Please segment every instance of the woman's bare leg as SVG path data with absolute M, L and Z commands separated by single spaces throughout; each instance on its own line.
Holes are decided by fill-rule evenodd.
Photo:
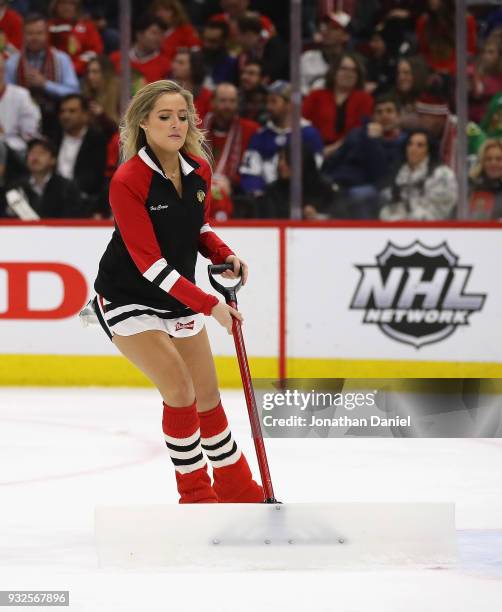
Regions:
M 207 333 L 205 326 L 198 334 L 184 338 L 172 338 L 173 344 L 186 366 L 192 380 L 197 400 L 197 408 L 199 412 L 204 412 L 213 408 L 217 405 L 220 400 L 220 395 L 218 387 L 218 383 L 214 361 Z
M 128 336 L 113 335 L 113 342 L 122 354 L 148 377 L 158 389 L 165 403 L 173 407 L 186 406 L 194 402 L 195 393 L 189 370 L 169 336 L 163 331 L 151 330 Z
M 195 393 L 189 370 L 168 336 L 165 332 L 151 330 L 128 336 L 113 335 L 113 342 L 126 358 L 142 371 L 152 381 L 159 391 L 164 401 L 163 418 L 162 424 L 166 445 L 175 468 L 176 479 L 181 503 L 214 503 L 218 501 L 207 471 L 207 464 L 202 451 L 200 435 L 200 424 L 195 402 Z

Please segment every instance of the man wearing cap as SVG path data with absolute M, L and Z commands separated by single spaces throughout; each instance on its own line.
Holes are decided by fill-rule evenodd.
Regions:
M 29 172 L 28 177 L 11 185 L 6 194 L 5 215 L 24 220 L 33 220 L 47 218 L 76 218 L 85 216 L 78 188 L 73 181 L 64 178 L 56 173 L 57 154 L 55 146 L 45 139 L 40 138 L 30 141 L 27 148 L 26 166 Z
M 443 96 L 434 94 L 429 92 L 424 92 L 417 101 L 416 106 L 419 127 L 428 131 L 433 138 L 439 143 L 439 155 L 442 162 L 454 170 L 456 166 L 456 154 L 457 122 L 456 117 L 450 114 L 449 108 L 446 100 Z
M 267 99 L 267 109 L 270 118 L 266 125 L 253 136 L 246 152 L 240 169 L 241 179 L 241 188 L 244 193 L 257 195 L 262 193 L 267 185 L 278 178 L 278 163 L 280 150 L 289 144 L 291 129 L 291 85 L 284 81 L 277 81 L 269 85 Z M 315 157 L 318 168 L 321 164 L 323 144 L 319 132 L 307 120 L 301 119 L 301 127 L 303 144 L 309 148 Z
M 350 23 L 350 16 L 346 13 L 341 11 L 327 13 L 321 21 L 316 37 L 319 41 L 319 48 L 307 50 L 302 54 L 300 63 L 301 83 L 302 92 L 305 96 L 311 89 L 321 88 L 324 87 L 326 74 L 330 65 L 347 49 L 350 36 L 348 30 Z

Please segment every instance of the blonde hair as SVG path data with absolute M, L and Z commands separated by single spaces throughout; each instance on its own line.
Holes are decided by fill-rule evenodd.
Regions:
M 149 12 L 155 14 L 158 9 L 161 8 L 168 10 L 172 10 L 174 15 L 174 25 L 175 27 L 189 23 L 189 19 L 187 13 L 184 8 L 182 4 L 179 0 L 155 0 L 149 8 Z
M 502 139 L 491 138 L 486 140 L 482 145 L 479 150 L 477 160 L 470 172 L 469 175 L 471 179 L 476 180 L 480 178 L 483 173 L 483 168 L 485 161 L 485 157 L 489 149 L 494 148 L 498 148 L 502 153 Z
M 121 161 L 126 161 L 135 156 L 141 148 L 147 144 L 145 133 L 140 125 L 147 117 L 153 108 L 158 98 L 163 95 L 178 93 L 185 99 L 188 111 L 188 129 L 186 138 L 181 151 L 187 154 L 202 157 L 211 165 L 212 157 L 209 147 L 205 139 L 205 132 L 198 128 L 199 119 L 194 106 L 192 93 L 175 82 L 170 80 L 160 80 L 148 84 L 141 88 L 134 96 L 130 102 L 120 126 Z

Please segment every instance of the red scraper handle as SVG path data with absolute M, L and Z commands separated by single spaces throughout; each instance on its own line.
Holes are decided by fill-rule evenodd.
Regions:
M 232 331 L 235 345 L 251 428 L 265 499 L 265 503 L 278 503 L 275 497 L 261 427 L 254 390 L 252 383 L 242 330 L 241 323 L 237 318 L 233 317 Z M 227 304 L 237 310 L 237 301 L 236 294 L 242 285 L 242 279 L 235 285 L 231 287 L 226 287 L 217 282 L 213 275 L 222 273 L 227 270 L 233 270 L 233 264 L 208 265 L 208 272 L 211 285 L 224 297 Z

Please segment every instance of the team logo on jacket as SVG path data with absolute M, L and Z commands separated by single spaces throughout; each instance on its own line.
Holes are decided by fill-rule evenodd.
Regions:
M 198 190 L 196 196 L 199 202 L 199 203 L 203 203 L 205 199 L 206 195 L 204 191 L 202 190 Z
M 363 324 L 377 325 L 383 333 L 393 339 L 419 348 L 425 345 L 441 341 L 449 336 L 460 326 L 469 326 L 471 314 L 481 311 L 487 294 L 467 292 L 467 287 L 473 266 L 458 264 L 459 258 L 445 242 L 433 247 L 426 246 L 418 240 L 408 246 L 401 247 L 389 242 L 381 253 L 376 256 L 376 264 L 356 265 L 361 275 L 350 306 L 351 310 L 364 310 Z
M 184 329 L 188 329 L 193 330 L 194 326 L 194 320 L 188 322 L 187 323 L 177 322 L 175 327 L 175 331 L 178 331 Z
M 160 204 L 153 206 L 153 205 L 149 207 L 151 211 L 156 211 L 163 210 L 168 208 L 168 204 Z

